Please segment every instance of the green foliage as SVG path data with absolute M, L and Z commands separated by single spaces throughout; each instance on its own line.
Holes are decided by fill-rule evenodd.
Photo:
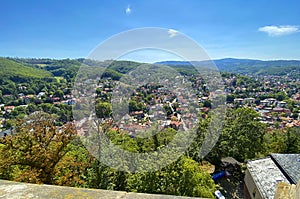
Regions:
M 233 157 L 239 161 L 243 162 L 246 160 L 255 158 L 259 154 L 264 152 L 264 138 L 266 131 L 266 126 L 259 121 L 257 112 L 250 108 L 240 108 L 228 111 L 224 128 L 216 145 L 208 157 L 215 162 L 219 160 L 223 157 L 229 156 Z
M 129 112 L 136 111 L 143 111 L 147 108 L 146 107 L 143 102 L 139 101 L 139 102 L 135 100 L 130 100 L 129 103 Z
M 285 153 L 300 153 L 300 132 L 299 128 L 288 128 L 284 139 L 285 143 L 286 143 L 285 148 Z
M 209 198 L 213 198 L 213 191 L 215 191 L 215 185 L 211 177 L 208 173 L 202 171 L 197 163 L 191 159 L 182 156 L 179 160 L 158 171 L 149 172 L 143 173 L 137 173 L 130 176 L 127 180 L 127 190 L 130 191 L 146 193 L 162 194 L 166 194 L 186 196 L 202 197 Z
M 299 128 L 289 128 L 286 130 L 274 130 L 270 133 L 266 134 L 265 139 L 265 143 L 266 151 L 265 155 L 267 155 L 271 153 L 300 153 L 300 133 Z
M 89 169 L 91 168 L 91 164 L 94 160 L 93 158 L 82 144 L 78 137 L 73 140 L 66 147 L 66 153 L 56 165 L 54 169 L 55 174 L 53 180 L 53 184 L 64 186 L 83 187 L 89 187 Z
M 15 82 L 20 82 L 23 80 L 34 78 L 49 78 L 52 76 L 51 73 L 47 72 L 47 71 L 22 65 L 22 64 L 15 62 L 15 61 L 4 58 L 0 58 L 0 74 L 1 80 L 5 79 L 9 79 Z
M 200 119 L 198 123 L 196 133 L 197 133 L 195 138 L 191 145 L 186 153 L 187 156 L 198 162 L 199 162 L 202 160 L 201 153 L 201 148 L 204 142 L 205 136 L 208 135 L 208 131 L 209 125 L 211 121 L 211 117 L 208 117 L 204 119 Z
M 106 102 L 102 102 L 98 100 L 96 103 L 95 107 L 96 115 L 99 118 L 103 119 L 111 117 L 112 113 L 112 105 L 110 103 Z
M 172 65 L 171 67 L 173 68 L 182 75 L 194 75 L 199 73 L 195 67 L 191 65 L 181 66 L 183 65 Z
M 55 97 L 58 97 L 62 99 L 64 95 L 63 91 L 59 89 L 55 91 L 54 94 Z
M 39 70 L 47 73 L 51 75 L 51 76 L 62 77 L 67 81 L 65 82 L 72 82 L 75 78 L 78 71 L 80 67 L 83 63 L 81 62 L 84 60 L 76 59 L 72 59 L 74 60 L 68 59 L 57 60 L 53 59 L 39 59 L 31 58 L 33 59 L 17 58 L 11 58 L 9 59 L 17 62 L 19 62 L 18 63 L 34 69 L 38 69 Z
M 107 134 L 107 135 L 113 144 L 114 144 L 121 147 L 123 149 L 127 151 L 134 152 L 138 152 L 138 146 L 137 141 L 136 139 L 132 139 L 128 134 L 124 133 L 120 133 L 116 131 L 112 130 L 110 130 Z
M 1 89 L 2 95 L 15 95 L 17 94 L 17 90 L 16 85 L 15 83 L 9 80 L 2 80 L 2 83 L 0 87 Z
M 122 74 L 111 69 L 106 69 L 102 74 L 102 78 L 109 78 L 109 77 L 113 80 L 119 80 L 122 76 Z
M 118 73 L 125 74 L 141 65 L 141 63 L 134 62 L 128 61 L 113 61 L 107 68 L 110 70 L 116 71 Z
M 75 129 L 66 122 L 73 121 L 71 107 L 63 103 L 54 104 L 54 97 L 68 99 L 65 95 L 71 94 L 72 85 L 77 72 L 81 65 L 79 78 L 95 79 L 100 76 L 118 80 L 127 73 L 137 68 L 140 63 L 125 61 L 113 61 L 107 68 L 108 62 L 102 62 L 80 59 L 76 60 L 28 59 L 8 59 L 0 58 L 1 77 L 0 94 L 0 102 L 5 104 L 18 106 L 9 114 L 4 115 L 8 119 L 4 124 L 4 128 L 10 128 L 14 126 L 16 134 L 1 140 L 0 151 L 0 177 L 5 179 L 39 183 L 48 183 L 62 185 L 116 190 L 203 197 L 212 197 L 215 186 L 211 179 L 210 175 L 200 169 L 198 163 L 202 161 L 200 148 L 205 140 L 207 145 L 212 146 L 218 135 L 212 135 L 208 128 L 214 128 L 215 132 L 221 132 L 220 137 L 207 159 L 216 164 L 223 157 L 231 156 L 242 162 L 273 152 L 280 153 L 300 153 L 299 129 L 278 130 L 266 135 L 266 126 L 258 121 L 259 114 L 250 108 L 239 108 L 227 112 L 224 128 L 213 124 L 221 122 L 213 119 L 213 112 L 200 113 L 202 117 L 197 125 L 196 138 L 186 153 L 176 161 L 159 171 L 145 172 L 146 168 L 138 168 L 139 172 L 134 174 L 119 171 L 108 167 L 91 157 L 89 153 L 77 138 L 73 139 Z M 159 132 L 155 125 L 148 132 L 142 132 L 150 136 L 143 137 L 136 134 L 130 135 L 117 126 L 113 126 L 111 99 L 112 95 L 110 91 L 115 85 L 112 81 L 105 79 L 98 82 L 104 85 L 96 90 L 97 97 L 95 107 L 99 125 L 97 137 L 102 139 L 104 134 L 108 141 L 129 152 L 138 153 L 156 152 L 163 147 L 182 146 L 186 143 L 187 136 L 171 128 L 165 128 Z M 255 89 L 265 92 L 261 82 L 252 78 L 225 72 L 221 77 L 228 78 L 233 78 L 228 88 L 238 86 L 246 89 L 234 92 L 226 97 L 226 101 L 232 103 L 236 97 L 249 97 L 250 93 Z M 142 111 L 146 114 L 149 110 L 147 105 L 152 105 L 156 96 L 151 90 L 156 90 L 164 85 L 145 85 L 144 89 L 136 89 L 135 95 L 129 100 L 129 112 Z M 297 92 L 300 87 L 296 85 L 292 89 L 283 91 L 273 89 L 270 84 L 266 94 L 257 97 L 258 100 L 272 97 L 287 102 L 286 107 L 293 111 L 292 117 L 298 117 L 299 108 L 291 98 L 292 94 Z M 193 66 L 173 65 L 171 69 L 185 75 L 193 75 L 197 72 Z M 232 68 L 245 73 L 252 71 L 263 73 L 261 66 L 253 68 L 241 66 L 247 62 L 242 62 Z M 202 96 L 209 96 L 208 88 L 203 88 L 205 83 L 202 79 L 196 82 L 196 76 L 192 76 L 196 87 L 201 88 Z M 39 98 L 35 96 L 26 99 L 20 98 L 17 94 L 37 94 L 43 91 L 47 94 Z M 201 105 L 205 107 L 218 107 L 218 100 L 212 102 L 206 99 Z M 26 120 L 26 115 L 38 111 L 44 111 L 44 115 Z M 173 112 L 166 103 L 164 109 L 170 117 Z M 176 135 L 180 135 L 179 143 L 170 143 Z M 157 162 L 149 162 L 150 167 L 163 161 L 157 159 Z M 87 104 L 79 103 L 74 106 L 88 106 Z M 172 104 L 173 108 L 181 106 L 177 103 Z M 211 136 L 211 140 L 207 141 L 205 136 Z M 54 120 L 49 114 L 57 116 Z M 82 116 L 90 113 L 81 112 Z M 93 148 L 102 149 L 100 145 Z M 124 163 L 124 159 L 120 158 L 120 162 Z M 297 72 L 298 68 L 291 68 Z M 166 76 L 170 72 L 166 70 Z M 141 123 L 146 121 L 141 119 Z
M 231 94 L 228 94 L 226 97 L 226 102 L 229 103 L 233 103 L 235 98 L 235 96 Z
M 1 153 L 0 166 L 0 176 L 5 179 L 37 183 L 45 183 L 52 184 L 55 174 L 55 168 L 67 152 L 66 147 L 73 138 L 75 131 L 74 126 L 67 124 L 60 128 L 55 125 L 53 117 L 40 111 L 29 116 L 28 118 L 17 121 L 14 131 L 14 135 L 3 138 L 2 142 L 5 146 L 1 148 L 0 155 Z

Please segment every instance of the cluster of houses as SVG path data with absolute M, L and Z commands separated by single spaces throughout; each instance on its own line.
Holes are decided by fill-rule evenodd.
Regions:
M 300 96 L 295 85 L 297 85 L 297 79 L 286 76 L 282 77 L 269 75 L 270 76 L 258 77 L 252 77 L 253 80 L 252 85 L 244 84 L 246 85 L 237 85 L 232 82 L 237 82 L 237 77 L 224 78 L 225 91 L 229 94 L 234 94 L 237 96 L 241 96 L 235 98 L 232 103 L 227 104 L 228 106 L 233 108 L 238 107 L 251 107 L 257 111 L 260 115 L 260 121 L 264 123 L 268 124 L 272 127 L 280 128 L 291 127 L 300 127 L 300 113 L 294 112 L 295 108 L 299 109 L 300 103 Z M 277 94 L 277 92 L 283 93 L 289 97 L 289 101 L 293 101 L 293 108 L 287 101 L 282 99 L 280 100 L 273 98 L 268 98 L 261 100 L 261 96 L 265 96 Z
M 19 93 L 18 96 L 18 100 L 22 100 L 22 104 L 17 106 L 10 105 L 0 104 L 0 129 L 2 128 L 4 123 L 6 122 L 5 115 L 9 115 L 16 107 L 22 107 L 26 108 L 30 103 L 34 103 L 38 102 L 40 104 L 41 102 L 42 104 L 44 100 L 46 103 L 59 104 L 74 105 L 76 101 L 75 97 L 71 94 L 64 95 L 62 98 L 51 95 L 47 96 L 48 95 L 44 92 L 40 92 L 36 95 L 31 95 L 33 94 L 25 95 L 23 93 Z M 10 95 L 8 96 L 2 96 L 5 97 L 13 97 Z
M 150 85 L 145 85 L 138 88 L 138 91 L 134 91 L 135 94 L 131 99 L 144 103 L 144 109 L 131 111 L 124 115 L 120 121 L 119 120 L 115 129 L 119 130 L 123 130 L 134 136 L 151 128 L 155 124 L 157 124 L 159 129 L 170 127 L 176 130 L 178 130 L 183 127 L 183 120 L 184 122 L 184 127 L 188 128 L 192 128 L 196 121 L 197 113 L 198 109 L 191 112 L 189 109 L 189 99 L 195 98 L 189 91 L 182 88 L 180 86 L 172 85 L 172 88 L 168 88 L 164 86 L 158 86 L 154 84 Z M 122 103 L 122 98 L 119 102 Z M 146 92 L 146 96 L 144 95 Z
M 276 123 L 279 124 L 277 127 L 283 127 L 281 128 L 288 127 L 294 127 L 292 126 L 300 127 L 300 114 L 296 117 L 291 117 L 292 115 L 292 111 L 288 108 L 287 107 L 287 102 L 283 101 L 277 101 L 277 100 L 273 98 L 269 98 L 259 101 L 258 102 L 258 106 L 255 98 L 235 98 L 234 100 L 234 104 L 236 105 L 253 107 L 255 110 L 259 112 L 260 116 L 260 118 L 259 118 L 261 122 L 266 123 L 272 125 Z
M 200 91 L 196 99 L 186 90 L 176 84 L 171 88 L 167 88 L 163 86 L 156 87 L 146 86 L 142 86 L 139 88 L 139 92 L 153 95 L 152 99 L 147 101 L 140 95 L 135 96 L 136 100 L 144 103 L 146 110 L 137 110 L 129 112 L 119 122 L 115 128 L 128 131 L 134 134 L 138 132 L 144 131 L 151 127 L 153 121 L 158 122 L 161 126 L 174 128 L 175 129 L 182 127 L 182 120 L 188 128 L 192 127 L 196 122 L 195 118 L 200 110 L 208 112 L 210 108 L 208 107 L 197 107 L 194 112 L 190 113 L 190 105 L 187 99 L 194 99 L 197 103 L 200 102 L 210 101 L 211 95 L 206 95 L 204 90 Z M 287 127 L 300 126 L 299 114 L 297 117 L 293 116 L 292 110 L 287 107 L 287 101 L 279 101 L 273 98 L 269 98 L 259 101 L 257 95 L 260 92 L 254 92 L 250 95 L 254 97 L 239 98 L 235 98 L 233 103 L 226 105 L 233 107 L 241 106 L 252 107 L 260 114 L 260 121 L 268 124 L 272 126 L 276 124 L 276 128 L 283 128 Z M 95 85 L 99 92 L 93 96 L 98 97 L 106 97 L 116 91 L 115 87 L 117 83 L 108 78 Z M 54 104 L 63 103 L 70 105 L 75 104 L 76 100 L 72 95 L 66 95 L 63 100 L 57 97 L 50 98 Z M 222 85 L 226 85 L 225 90 L 220 92 L 224 94 L 229 94 L 237 90 L 246 90 L 246 88 L 234 87 L 235 88 L 227 87 L 233 79 L 223 79 Z M 278 85 L 281 89 L 285 89 L 288 85 L 279 83 L 276 81 L 265 81 L 264 85 L 271 86 Z M 23 96 L 21 93 L 19 97 L 30 100 L 32 98 L 40 98 L 46 94 L 42 92 L 35 96 Z M 300 94 L 295 93 L 291 99 L 294 100 L 299 106 L 300 98 Z M 165 106 L 169 106 L 173 112 L 170 116 L 166 114 Z M 206 85 L 200 85 L 201 77 L 200 77 L 195 81 L 199 87 Z M 13 107 L 7 107 L 6 110 L 9 111 L 13 109 Z M 180 105 L 176 107 L 172 105 L 176 104 L 175 103 Z M 178 80 L 178 84 L 183 83 Z M 175 93 L 179 93 L 181 95 L 175 95 Z M 183 118 L 177 117 L 182 116 Z
M 200 110 L 209 111 L 210 107 L 198 107 L 191 112 L 192 103 L 188 100 L 194 100 L 194 103 L 199 103 L 209 102 L 213 94 L 207 94 L 207 90 L 203 89 L 199 89 L 196 97 L 190 92 L 182 86 L 184 80 L 179 79 L 169 88 L 162 86 L 167 82 L 157 82 L 158 87 L 154 85 L 142 86 L 138 89 L 140 93 L 152 94 L 152 99 L 145 100 L 142 96 L 136 95 L 136 100 L 145 103 L 146 110 L 137 110 L 129 112 L 118 125 L 118 128 L 143 130 L 149 127 L 153 121 L 159 121 L 160 125 L 171 127 L 175 129 L 179 129 L 184 119 L 186 127 L 188 128 L 194 125 L 196 121 L 197 115 Z M 283 90 L 289 88 L 288 81 L 295 81 L 293 80 L 287 80 L 283 83 L 278 78 L 268 77 L 261 82 L 265 88 L 263 91 L 254 88 L 248 95 L 253 97 L 239 97 L 234 99 L 232 104 L 226 104 L 230 107 L 246 106 L 254 108 L 260 115 L 260 121 L 272 125 L 276 124 L 276 128 L 287 127 L 300 126 L 300 116 L 292 112 L 286 101 L 279 101 L 273 98 L 269 98 L 259 101 L 258 95 L 272 92 L 272 86 Z M 23 93 L 18 93 L 18 99 L 23 101 L 23 106 L 27 106 L 27 104 L 36 102 L 38 99 L 41 103 L 45 101 L 48 103 L 74 105 L 77 101 L 71 94 L 60 97 L 49 95 L 44 92 L 40 92 L 36 95 L 26 95 Z M 115 89 L 116 83 L 109 78 L 104 80 L 97 79 L 98 83 L 96 83 L 92 80 L 89 80 L 89 84 L 93 83 L 98 92 L 93 94 L 96 97 L 108 97 L 113 91 L 117 93 Z M 233 86 L 232 83 L 236 77 L 224 78 L 221 83 L 225 86 L 223 91 L 215 91 L 215 94 L 230 94 L 247 90 L 247 84 L 245 87 L 239 86 Z M 2 104 L 0 107 L 2 115 L 9 114 L 15 107 Z M 297 107 L 300 105 L 300 94 L 296 92 L 290 99 L 294 101 Z M 194 83 L 198 87 L 206 87 L 201 77 L 197 77 Z M 170 107 L 172 114 L 166 115 L 166 106 Z M 175 120 L 170 118 L 173 116 L 178 118 Z M 183 118 L 177 117 L 181 115 Z M 264 91 L 268 89 L 271 91 Z

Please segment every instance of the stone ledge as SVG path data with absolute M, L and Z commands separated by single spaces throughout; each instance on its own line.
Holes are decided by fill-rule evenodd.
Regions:
M 33 198 L 38 199 L 44 198 L 59 199 L 74 199 L 78 198 L 91 199 L 97 199 L 101 198 L 108 199 L 197 199 L 193 197 L 185 197 L 165 195 L 148 194 L 138 193 L 131 193 L 120 191 L 113 191 L 97 189 L 89 189 L 69 187 L 62 186 L 46 185 L 41 185 L 25 183 L 15 182 L 3 180 L 0 180 L 0 199 L 29 199 Z

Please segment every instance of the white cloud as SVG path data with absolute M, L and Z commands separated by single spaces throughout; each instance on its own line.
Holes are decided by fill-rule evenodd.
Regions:
M 128 5 L 125 11 L 127 15 L 130 15 L 132 11 L 132 8 L 131 10 L 130 5 Z
M 168 32 L 170 38 L 175 37 L 178 33 L 179 32 L 173 29 L 169 29 Z
M 270 36 L 280 36 L 292 34 L 299 32 L 299 30 L 298 26 L 287 25 L 283 26 L 277 26 L 271 25 L 273 26 L 267 26 L 261 27 L 257 30 L 259 31 L 267 33 Z

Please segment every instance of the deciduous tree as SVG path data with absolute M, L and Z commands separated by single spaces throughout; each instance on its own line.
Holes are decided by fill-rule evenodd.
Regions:
M 28 182 L 52 184 L 55 174 L 55 168 L 65 155 L 67 152 L 66 147 L 74 137 L 76 131 L 73 125 L 69 123 L 59 127 L 55 126 L 55 119 L 50 115 L 43 112 L 35 112 L 26 118 L 17 121 L 13 135 L 5 137 L 2 141 L 4 145 L 0 151 L 0 174 L 2 178 Z

